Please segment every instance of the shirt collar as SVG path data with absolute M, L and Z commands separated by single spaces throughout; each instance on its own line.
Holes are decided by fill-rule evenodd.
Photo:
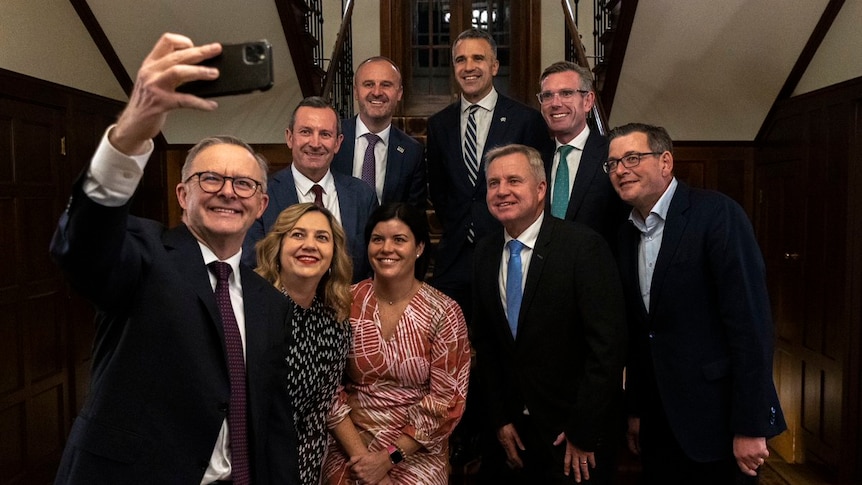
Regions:
M 364 123 L 357 114 L 356 121 L 356 140 L 362 137 L 366 134 L 371 132 Z M 386 128 L 375 134 L 379 136 L 384 145 L 388 145 L 388 141 L 390 133 L 392 126 L 391 122 Z
M 235 275 L 237 281 L 239 281 L 239 266 L 242 253 L 242 249 L 232 256 L 224 260 L 219 260 L 212 250 L 199 241 L 198 242 L 204 260 L 205 266 L 216 261 L 222 261 L 229 264 L 232 269 L 232 274 Z
M 541 227 L 544 216 L 544 210 L 536 220 L 516 238 L 511 237 L 504 229 L 504 244 L 508 244 L 509 240 L 516 239 L 522 243 L 528 248 L 532 249 L 535 247 L 539 231 Z
M 567 145 L 571 146 L 580 151 L 584 151 L 585 145 L 590 133 L 590 129 L 587 124 L 579 134 L 567 143 Z M 556 149 L 559 149 L 562 144 L 555 140 L 556 145 Z
M 665 191 L 650 211 L 650 216 L 654 214 L 663 221 L 666 219 L 670 204 L 678 184 L 674 176 Z M 629 216 L 629 220 L 642 232 L 648 232 L 655 224 L 650 224 L 642 218 L 639 212 L 633 208 Z
M 498 98 L 498 94 L 495 88 L 492 87 L 491 91 L 482 99 L 475 103 L 471 103 L 464 98 L 462 94 L 461 99 L 461 111 L 462 113 L 474 104 L 478 105 L 488 111 L 493 111 L 496 105 Z
M 298 171 L 292 163 L 291 169 L 296 189 L 301 193 L 306 195 L 310 192 L 313 185 L 316 184 L 321 185 L 326 194 L 334 193 L 335 189 L 334 183 L 334 179 L 330 170 L 328 170 L 324 176 L 318 183 L 311 180 Z

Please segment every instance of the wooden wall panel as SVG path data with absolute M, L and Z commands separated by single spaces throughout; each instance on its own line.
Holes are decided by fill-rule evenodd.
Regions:
M 820 463 L 837 478 L 837 483 L 859 483 L 862 479 L 862 467 L 858 459 L 862 442 L 859 412 L 862 397 L 860 376 L 862 333 L 862 257 L 862 193 L 857 189 L 862 180 L 862 131 L 860 125 L 862 98 L 862 78 L 780 102 L 763 131 L 762 145 L 756 157 L 757 232 L 765 251 L 769 286 L 778 333 L 776 360 L 779 391 L 788 421 L 789 431 L 777 441 L 780 455 L 791 461 Z
M 49 259 L 48 246 L 59 216 L 66 205 L 72 182 L 86 165 L 99 138 L 121 107 L 118 103 L 0 69 L 0 217 L 5 227 L 0 233 L 0 335 L 0 483 L 48 483 L 52 480 L 72 421 L 84 400 L 92 345 L 93 308 L 70 290 L 58 267 Z M 163 190 L 158 188 L 156 207 L 164 203 Z

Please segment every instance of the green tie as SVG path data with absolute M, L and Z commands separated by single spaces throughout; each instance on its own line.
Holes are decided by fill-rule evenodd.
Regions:
M 551 214 L 556 217 L 564 220 L 569 201 L 569 175 L 567 157 L 574 147 L 567 145 L 563 145 L 558 148 L 559 156 L 559 161 L 555 176 L 552 197 Z

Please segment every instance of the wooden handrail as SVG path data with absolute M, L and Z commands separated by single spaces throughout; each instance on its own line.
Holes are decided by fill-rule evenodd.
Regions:
M 321 95 L 324 99 L 331 100 L 337 71 L 338 67 L 342 60 L 344 49 L 344 40 L 350 27 L 354 4 L 354 0 L 348 0 L 346 4 L 344 13 L 336 40 L 331 58 L 325 77 L 323 90 Z
M 567 0 L 561 0 L 567 27 L 575 45 L 576 61 L 579 66 L 590 69 L 578 29 L 575 23 L 574 13 L 571 6 Z M 607 135 L 607 119 L 599 97 L 598 93 L 594 93 L 595 102 L 592 111 L 598 131 L 603 135 Z

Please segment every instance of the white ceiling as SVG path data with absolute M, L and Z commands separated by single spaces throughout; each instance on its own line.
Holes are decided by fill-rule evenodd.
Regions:
M 666 126 L 676 140 L 753 140 L 825 8 L 829 0 L 788 1 L 784 0 L 640 0 L 619 82 L 609 124 L 613 126 L 630 121 L 644 121 Z M 172 115 L 164 133 L 168 143 L 191 143 L 214 133 L 233 133 L 254 143 L 281 143 L 287 118 L 301 96 L 274 1 L 268 0 L 87 0 L 90 7 L 132 79 L 138 66 L 162 31 L 183 33 L 198 43 L 213 41 L 234 42 L 266 38 L 274 45 L 276 87 L 265 93 L 219 99 L 220 107 L 216 113 L 179 112 Z M 125 96 L 69 2 L 55 0 L 1 0 L 0 5 L 0 67 L 123 101 Z M 862 0 L 847 0 L 797 89 L 799 94 L 862 76 L 862 29 L 858 29 L 862 11 Z M 378 2 L 356 1 L 353 39 L 372 36 L 379 28 Z M 559 26 L 543 26 L 543 52 L 558 52 L 563 40 Z M 543 15 L 561 9 L 559 0 L 542 0 Z M 591 32 L 591 26 L 581 26 L 584 36 Z

